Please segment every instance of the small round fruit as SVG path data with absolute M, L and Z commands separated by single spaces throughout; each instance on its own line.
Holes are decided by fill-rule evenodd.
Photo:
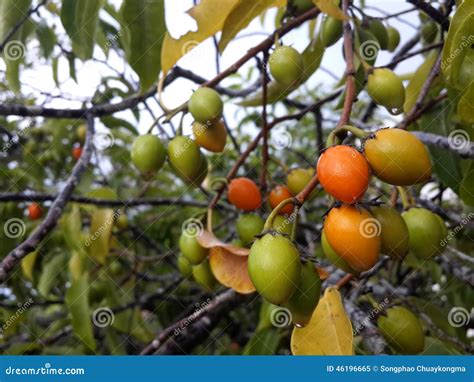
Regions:
M 312 0 L 292 0 L 291 3 L 290 3 L 295 13 L 298 15 L 305 12 L 314 7 L 314 4 Z
M 123 230 L 128 228 L 128 218 L 126 214 L 122 213 L 121 213 L 115 221 L 115 225 L 118 229 Z
M 198 242 L 195 236 L 190 234 L 186 232 L 183 232 L 180 237 L 179 242 L 179 246 L 180 250 L 189 262 L 190 264 L 195 265 L 199 264 L 207 258 L 209 251 L 208 249 L 201 246 Z
M 188 277 L 192 275 L 193 273 L 193 267 L 192 265 L 182 253 L 178 255 L 177 261 L 177 265 L 179 270 L 183 277 Z
M 32 203 L 28 205 L 28 215 L 31 221 L 32 220 L 36 220 L 42 217 L 42 209 L 39 204 L 35 203 Z
M 195 120 L 203 124 L 218 119 L 222 116 L 223 108 L 223 103 L 221 98 L 219 94 L 215 90 L 211 88 L 203 87 L 195 91 L 190 98 L 188 104 L 188 110 L 192 115 Z
M 212 152 L 219 153 L 223 151 L 226 143 L 227 136 L 227 132 L 224 125 L 222 121 L 216 120 L 217 121 L 210 122 L 203 124 L 199 122 L 195 122 L 193 125 L 193 132 L 196 143 L 201 147 L 207 150 Z
M 288 46 L 280 46 L 274 50 L 269 59 L 269 64 L 270 72 L 274 79 L 279 83 L 290 86 L 298 82 L 302 76 L 304 67 L 303 56 L 295 49 Z
M 369 29 L 377 39 L 382 50 L 386 50 L 388 46 L 388 35 L 387 31 L 385 27 L 381 21 L 376 19 L 374 19 L 370 21 L 369 25 Z
M 240 215 L 236 223 L 236 227 L 237 233 L 239 237 L 245 245 L 249 244 L 255 239 L 255 235 L 257 235 L 261 233 L 263 229 L 264 225 L 263 219 L 259 216 L 255 214 L 246 214 L 244 215 Z
M 163 144 L 159 138 L 151 134 L 147 134 L 138 137 L 134 140 L 131 151 L 131 158 L 134 165 L 143 175 L 152 176 L 163 167 L 166 157 L 166 150 Z
M 209 261 L 206 260 L 200 264 L 193 266 L 192 273 L 195 281 L 203 288 L 208 291 L 213 291 L 218 283 L 210 267 Z
M 360 50 L 361 58 L 369 64 L 374 65 L 378 56 L 379 50 L 380 50 L 380 46 L 377 39 L 373 34 L 373 33 L 368 30 L 364 29 L 358 29 L 358 33 L 360 42 Z
M 377 221 L 369 212 L 364 209 L 348 205 L 344 205 L 331 209 L 324 223 L 324 229 L 328 242 L 335 252 L 339 256 L 353 269 L 359 272 L 367 271 L 375 265 L 379 258 L 381 243 L 380 231 L 376 229 Z
M 76 136 L 79 142 L 83 143 L 85 141 L 87 133 L 87 126 L 83 124 L 82 124 L 78 126 L 76 130 Z
M 250 253 L 248 259 L 248 271 L 253 284 L 261 296 L 271 303 L 276 305 L 283 304 L 290 298 L 295 291 L 301 277 L 301 265 L 299 253 L 294 244 L 286 237 L 279 235 L 266 234 L 261 238 L 256 240 L 250 249 Z
M 287 216 L 285 217 L 280 215 L 276 215 L 273 221 L 273 229 L 279 233 L 290 236 L 291 234 L 294 222 L 293 221 L 293 216 Z
M 286 179 L 286 184 L 290 192 L 295 195 L 302 191 L 306 185 L 310 182 L 314 175 L 314 169 L 310 168 L 304 169 L 306 168 L 298 168 L 291 170 Z
M 168 143 L 168 156 L 172 167 L 181 178 L 187 182 L 191 182 L 199 175 L 202 168 L 202 162 L 201 153 L 198 145 L 190 138 L 182 136 L 177 136 Z
M 71 152 L 72 157 L 76 160 L 80 160 L 79 159 L 81 156 L 83 151 L 82 147 L 78 146 L 74 146 Z
M 368 76 L 367 85 L 367 90 L 369 95 L 376 103 L 381 105 L 388 109 L 390 112 L 395 114 L 401 112 L 405 99 L 405 89 L 401 80 L 394 72 L 389 69 L 383 68 L 377 68 Z
M 324 46 L 328 47 L 334 44 L 342 37 L 343 33 L 343 25 L 342 21 L 341 21 L 329 16 L 328 15 L 325 19 L 321 28 L 321 39 L 324 45 Z
M 251 180 L 242 176 L 241 178 L 236 178 L 231 181 L 228 187 L 228 196 L 229 202 L 238 208 L 245 211 L 251 211 L 257 209 L 261 206 L 261 194 L 259 189 L 257 185 Z
M 366 157 L 370 165 L 373 174 L 383 181 L 392 185 L 405 186 L 424 182 L 431 177 L 431 161 L 427 150 L 423 143 L 415 136 L 411 133 L 401 129 L 392 128 L 378 130 L 372 137 L 365 141 L 364 148 Z
M 269 202 L 272 209 L 276 208 L 281 202 L 294 196 L 292 194 L 287 187 L 283 185 L 279 185 L 273 189 L 270 193 L 269 198 Z M 293 212 L 294 208 L 294 204 L 290 203 L 281 208 L 278 213 L 283 214 L 289 215 Z
M 436 214 L 424 208 L 412 208 L 402 214 L 402 216 L 407 225 L 409 234 L 409 246 L 411 251 L 418 256 L 425 259 L 430 258 L 438 254 L 442 248 L 445 237 L 445 229 L 442 227 Z
M 343 145 L 338 145 L 329 148 L 320 156 L 317 166 L 317 171 L 319 182 L 326 192 L 342 202 L 350 204 L 354 203 L 361 199 L 368 187 L 370 175 L 369 166 L 366 159 L 355 149 L 349 146 Z
M 331 263 L 338 268 L 348 273 L 357 274 L 358 272 L 351 268 L 348 263 L 341 258 L 334 250 L 329 243 L 326 236 L 323 230 L 321 238 L 321 244 L 324 254 Z
M 400 40 L 400 34 L 396 28 L 390 26 L 388 27 L 387 28 L 388 40 L 387 49 L 391 52 L 396 51 L 394 50 L 398 47 Z
M 378 221 L 380 223 L 381 235 L 381 252 L 395 259 L 403 259 L 409 251 L 409 237 L 408 228 L 403 218 L 399 212 L 393 208 L 381 206 L 370 208 L 370 211 Z
M 298 327 L 303 327 L 307 325 L 319 301 L 321 288 L 321 281 L 318 272 L 312 263 L 309 262 L 301 266 L 301 278 L 296 290 L 285 304 L 285 306 L 290 310 L 293 322 Z
M 379 329 L 384 337 L 391 347 L 392 347 L 399 353 L 407 355 L 420 353 L 424 348 L 424 342 L 425 338 L 422 325 L 417 317 L 409 310 L 400 306 L 395 306 L 386 310 L 386 316 L 384 315 L 379 316 L 377 323 Z
M 425 42 L 429 44 L 434 42 L 436 38 L 438 32 L 438 28 L 434 22 L 429 22 L 424 24 L 421 31 L 422 37 Z

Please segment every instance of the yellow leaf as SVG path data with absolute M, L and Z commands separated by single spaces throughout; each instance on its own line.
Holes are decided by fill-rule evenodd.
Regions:
M 474 123 L 474 83 L 473 81 L 467 89 L 466 89 L 458 103 L 457 110 L 459 116 L 461 120 L 466 123 Z
M 347 20 L 348 18 L 336 4 L 333 0 L 313 0 L 313 3 L 318 7 L 320 11 L 336 19 L 341 20 Z
M 96 209 L 92 215 L 91 222 L 90 235 L 86 242 L 86 247 L 90 247 L 90 256 L 100 264 L 104 264 L 110 248 L 110 241 L 114 220 L 114 209 Z
M 219 49 L 222 53 L 228 44 L 238 33 L 238 32 L 248 26 L 252 20 L 267 9 L 273 7 L 282 7 L 286 5 L 287 0 L 261 0 L 256 2 L 250 1 L 241 1 L 231 12 L 226 19 L 222 31 L 222 35 L 219 44 Z
M 199 4 L 188 11 L 189 15 L 194 18 L 198 26 L 197 32 L 189 32 L 177 39 L 172 38 L 171 35 L 167 32 L 164 39 L 161 54 L 162 69 L 164 75 L 174 66 L 179 59 L 189 52 L 206 39 L 221 30 L 228 15 L 241 0 L 202 0 Z
M 22 271 L 24 275 L 28 280 L 33 281 L 33 271 L 36 259 L 39 253 L 35 251 L 30 253 L 24 258 L 22 259 L 21 264 Z
M 311 319 L 307 326 L 303 328 L 294 327 L 291 339 L 291 350 L 294 355 L 353 355 L 353 344 L 352 325 L 344 309 L 339 291 L 336 288 L 328 287 L 325 292 L 313 314 Z

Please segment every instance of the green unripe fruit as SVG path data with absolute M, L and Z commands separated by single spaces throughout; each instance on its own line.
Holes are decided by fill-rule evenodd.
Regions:
M 279 233 L 284 234 L 290 236 L 292 231 L 293 225 L 293 220 L 291 215 L 289 216 L 288 216 L 276 215 L 273 221 L 273 229 Z
M 163 167 L 166 157 L 166 151 L 163 144 L 159 138 L 150 134 L 148 134 L 137 137 L 133 143 L 131 151 L 131 159 L 137 169 L 145 176 L 152 176 Z
M 412 208 L 402 214 L 402 215 L 407 225 L 409 233 L 409 242 L 410 250 L 416 255 L 422 258 L 427 259 L 437 255 L 440 251 L 445 238 L 445 227 L 443 228 L 440 223 L 439 218 L 435 213 L 423 208 Z
M 168 155 L 172 167 L 178 175 L 186 182 L 191 182 L 201 176 L 201 172 L 203 169 L 203 159 L 198 145 L 190 138 L 182 136 L 177 136 L 168 143 Z
M 307 169 L 301 168 L 291 170 L 286 179 L 286 183 L 288 188 L 294 196 L 296 195 L 304 189 L 306 185 L 310 182 L 314 175 L 314 169 L 310 168 Z
M 256 240 L 250 249 L 250 253 L 248 259 L 248 271 L 253 284 L 261 296 L 271 303 L 277 305 L 284 304 L 292 295 L 295 291 L 301 277 L 301 265 L 299 253 L 297 249 L 289 239 L 280 235 L 265 234 L 262 238 Z
M 363 29 L 358 29 L 358 33 L 360 42 L 360 46 L 359 51 L 362 59 L 371 65 L 374 65 L 376 61 L 380 48 L 379 42 L 375 36 L 369 30 Z
M 87 133 L 87 126 L 83 124 L 79 126 L 78 126 L 76 130 L 76 136 L 79 142 L 81 142 L 81 143 L 85 141 Z
M 202 263 L 207 257 L 209 252 L 207 248 L 202 247 L 194 236 L 190 234 L 185 231 L 181 235 L 179 241 L 179 246 L 180 250 L 185 257 L 189 262 L 190 264 L 195 265 Z
M 405 89 L 401 80 L 394 72 L 389 69 L 376 69 L 368 76 L 367 89 L 368 93 L 375 102 L 387 108 L 390 113 L 397 113 L 401 112 L 405 99 Z
M 321 281 L 318 272 L 312 263 L 307 263 L 302 266 L 301 278 L 296 290 L 285 305 L 291 312 L 293 323 L 298 327 L 306 326 L 310 320 L 314 310 L 319 302 L 321 287 Z
M 281 46 L 276 48 L 269 58 L 269 64 L 270 72 L 274 79 L 279 83 L 290 86 L 298 82 L 301 78 L 304 67 L 303 56 L 295 49 L 288 46 Z
M 381 315 L 378 319 L 378 327 L 384 337 L 390 346 L 394 348 L 398 352 L 406 355 L 419 353 L 423 351 L 425 338 L 422 326 L 418 318 L 409 310 L 401 306 L 398 306 L 387 309 L 386 316 Z
M 291 7 L 294 12 L 298 15 L 305 12 L 314 7 L 314 3 L 310 0 L 291 0 L 293 1 L 289 2 Z
M 328 47 L 334 44 L 342 37 L 343 33 L 343 25 L 342 21 L 341 21 L 329 16 L 324 19 L 321 29 L 321 39 L 324 45 L 324 46 Z
M 421 31 L 422 37 L 425 42 L 429 44 L 434 42 L 436 38 L 438 32 L 438 28 L 434 22 L 429 22 L 425 24 L 424 24 Z
M 340 269 L 348 273 L 355 274 L 359 273 L 353 269 L 348 263 L 337 254 L 331 246 L 323 230 L 321 237 L 321 244 L 324 254 L 329 261 L 335 266 Z
M 255 214 L 247 214 L 243 215 L 240 215 L 236 223 L 236 227 L 237 233 L 240 238 L 244 244 L 248 244 L 254 240 L 256 235 L 260 234 L 263 229 L 264 225 L 263 219 L 259 216 Z
M 177 261 L 177 265 L 179 270 L 183 277 L 187 278 L 193 274 L 193 267 L 189 262 L 185 256 L 182 253 L 178 255 Z
M 408 228 L 404 220 L 399 212 L 393 208 L 378 206 L 370 209 L 371 212 L 380 224 L 382 245 L 381 252 L 395 259 L 403 259 L 409 251 L 409 237 Z
M 382 50 L 386 50 L 388 46 L 388 34 L 386 29 L 382 22 L 379 20 L 373 19 L 375 20 L 370 21 L 369 25 L 369 29 L 376 38 L 379 43 L 380 47 Z
M 123 213 L 121 213 L 117 219 L 115 221 L 115 225 L 118 229 L 123 230 L 128 228 L 128 216 Z
M 388 27 L 387 28 L 388 40 L 387 49 L 391 52 L 396 51 L 394 50 L 398 47 L 400 40 L 400 34 L 396 28 L 390 26 Z
M 200 88 L 193 93 L 189 100 L 188 105 L 188 110 L 192 115 L 195 120 L 203 124 L 218 119 L 222 116 L 223 108 L 223 103 L 221 98 L 219 94 L 214 89 L 205 87 L 204 88 Z
M 218 282 L 215 278 L 210 267 L 209 261 L 205 261 L 200 264 L 193 267 L 192 273 L 195 281 L 203 288 L 208 291 L 213 291 L 218 284 Z
M 201 151 L 200 156 L 200 164 L 198 169 L 197 174 L 190 182 L 196 186 L 199 186 L 204 180 L 206 177 L 208 173 L 208 162 L 206 157 Z

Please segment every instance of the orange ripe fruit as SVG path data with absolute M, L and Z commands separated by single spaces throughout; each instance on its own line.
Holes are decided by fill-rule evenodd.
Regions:
M 272 209 L 273 209 L 284 200 L 294 197 L 287 187 L 283 185 L 279 185 L 273 189 L 270 193 L 269 198 L 269 202 Z M 289 215 L 293 212 L 294 206 L 293 204 L 286 204 L 281 210 L 280 208 L 279 214 L 285 214 Z
M 28 215 L 31 220 L 36 220 L 40 218 L 42 214 L 42 210 L 40 206 L 36 203 L 31 203 L 28 207 Z
M 73 147 L 71 154 L 73 158 L 77 160 L 81 157 L 82 153 L 82 147 Z
M 343 205 L 331 209 L 324 223 L 324 230 L 327 240 L 334 251 L 353 269 L 360 272 L 366 271 L 370 269 L 377 263 L 381 248 L 381 232 L 382 228 L 380 222 L 371 214 L 366 210 L 347 205 Z
M 319 182 L 326 192 L 335 198 L 345 203 L 352 204 L 358 201 L 364 194 L 369 184 L 370 172 L 368 163 L 364 156 L 355 149 L 349 146 L 343 145 L 339 145 L 328 148 L 320 157 L 317 166 L 317 171 Z
M 241 178 L 236 178 L 231 181 L 228 187 L 228 201 L 238 208 L 245 211 L 251 211 L 256 209 L 260 207 L 262 200 L 260 190 L 256 184 L 251 180 L 242 176 Z

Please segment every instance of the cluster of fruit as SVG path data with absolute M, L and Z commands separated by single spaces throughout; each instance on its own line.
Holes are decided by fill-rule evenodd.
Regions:
M 188 108 L 195 121 L 193 125 L 194 140 L 188 137 L 178 135 L 168 143 L 167 151 L 159 138 L 151 134 L 146 134 L 137 138 L 132 145 L 131 156 L 132 162 L 145 178 L 149 178 L 153 176 L 162 168 L 167 157 L 172 168 L 179 177 L 189 184 L 200 185 L 207 175 L 208 167 L 207 159 L 200 149 L 200 147 L 212 152 L 222 152 L 225 146 L 227 134 L 224 124 L 220 119 L 223 111 L 223 103 L 218 93 L 214 89 L 204 87 L 197 90 L 191 97 L 188 103 Z

